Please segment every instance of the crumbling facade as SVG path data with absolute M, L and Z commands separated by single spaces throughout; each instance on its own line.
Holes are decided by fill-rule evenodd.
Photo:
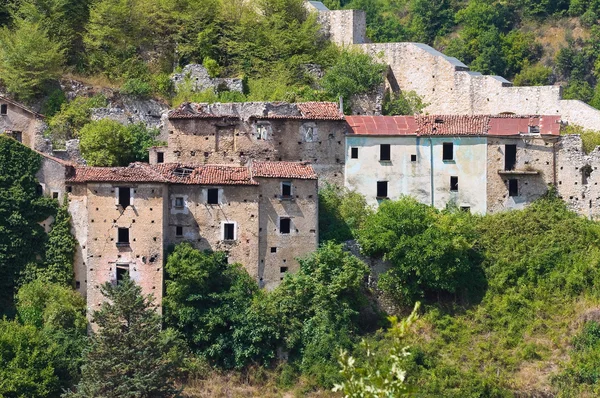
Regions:
M 0 133 L 10 136 L 30 148 L 43 152 L 48 152 L 48 146 L 43 136 L 43 132 L 47 127 L 43 115 L 36 112 L 23 105 L 4 96 L 0 96 Z
M 346 118 L 351 132 L 346 139 L 345 186 L 364 195 L 371 205 L 387 199 L 397 199 L 403 195 L 409 195 L 424 203 L 440 208 L 452 205 L 480 214 L 522 207 L 543 195 L 551 184 L 555 184 L 555 173 L 557 157 L 556 143 L 560 136 L 560 119 L 554 116 L 526 117 L 501 115 L 499 116 L 350 116 Z
M 312 164 L 321 181 L 343 184 L 344 154 L 344 142 L 347 126 L 338 104 L 325 102 L 297 103 L 251 103 L 209 104 L 184 104 L 168 114 L 167 135 L 168 146 L 164 147 L 152 148 L 150 152 L 150 163 L 177 162 L 196 164 L 233 164 L 246 165 L 250 160 L 271 161 L 291 161 L 308 162 Z
M 153 165 L 138 163 L 119 168 L 75 167 L 65 171 L 66 179 L 65 191 L 69 193 L 69 206 L 79 244 L 76 257 L 75 271 L 78 290 L 87 297 L 90 312 L 103 303 L 99 287 L 106 282 L 117 282 L 126 272 L 140 285 L 145 294 L 153 294 L 159 304 L 162 298 L 163 269 L 167 247 L 188 241 L 197 249 L 227 252 L 229 262 L 240 262 L 261 287 L 271 289 L 278 285 L 285 273 L 297 271 L 299 265 L 296 259 L 316 250 L 318 243 L 318 211 L 317 176 L 310 165 L 291 162 L 252 162 L 246 166 L 226 165 L 188 165 L 168 163 Z

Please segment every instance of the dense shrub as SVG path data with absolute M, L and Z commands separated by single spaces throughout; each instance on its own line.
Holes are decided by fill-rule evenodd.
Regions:
M 361 226 L 365 219 L 370 214 L 371 210 L 367 205 L 365 198 L 361 195 L 346 188 L 331 184 L 325 184 L 325 186 L 319 190 L 319 240 L 323 242 L 331 240 L 338 243 L 353 239 L 355 231 Z

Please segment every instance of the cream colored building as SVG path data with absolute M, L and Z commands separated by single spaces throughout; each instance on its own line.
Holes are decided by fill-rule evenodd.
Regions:
M 548 185 L 554 183 L 555 150 L 553 143 L 557 141 L 560 126 L 558 117 L 476 116 L 350 116 L 346 117 L 351 132 L 346 138 L 345 183 L 347 187 L 364 195 L 372 206 L 385 199 L 397 199 L 404 195 L 414 196 L 418 201 L 441 208 L 451 205 L 480 214 L 511 208 L 518 208 L 534 200 L 546 192 Z M 513 159 L 511 165 L 506 166 L 507 147 Z

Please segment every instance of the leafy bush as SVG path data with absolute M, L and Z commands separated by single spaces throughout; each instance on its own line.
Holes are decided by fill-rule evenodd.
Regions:
M 375 213 L 368 216 L 358 231 L 358 241 L 364 254 L 381 257 L 392 264 L 392 269 L 380 277 L 379 286 L 401 303 L 408 304 L 418 299 L 438 297 L 442 294 L 480 294 L 485 285 L 480 267 L 481 256 L 476 247 L 477 234 L 473 227 L 473 217 L 468 213 L 457 210 L 438 211 L 407 196 L 397 201 L 383 201 Z
M 541 65 L 538 64 L 534 65 L 526 65 L 520 72 L 516 74 L 514 80 L 514 84 L 518 86 L 537 86 L 548 85 L 550 82 L 550 78 L 552 74 L 551 68 Z
M 123 94 L 143 99 L 149 97 L 152 92 L 152 88 L 150 84 L 143 79 L 139 78 L 133 78 L 126 80 L 123 86 L 120 91 Z
M 334 65 L 325 74 L 321 82 L 324 89 L 331 95 L 335 97 L 342 96 L 347 106 L 353 95 L 358 94 L 366 93 L 374 89 L 379 85 L 383 83 L 383 74 L 386 69 L 386 66 L 375 61 L 368 55 L 356 50 L 344 50 Z
M 59 112 L 54 115 L 48 120 L 50 135 L 54 142 L 61 142 L 78 136 L 80 130 L 91 121 L 91 109 L 103 107 L 107 106 L 107 99 L 102 95 L 98 95 L 88 98 L 79 96 L 70 101 L 62 104 Z
M 206 69 L 210 77 L 213 78 L 219 77 L 220 73 L 221 73 L 221 69 L 217 61 L 209 57 L 205 57 L 203 61 L 203 65 Z
M 568 125 L 562 128 L 561 134 L 580 134 L 582 141 L 582 149 L 586 154 L 590 154 L 596 147 L 600 146 L 600 131 L 588 130 L 576 125 Z
M 353 239 L 355 231 L 361 226 L 365 219 L 370 214 L 371 210 L 367 205 L 365 198 L 360 194 L 343 187 L 326 183 L 324 187 L 319 190 L 319 238 L 322 243 L 331 240 L 338 243 Z
M 427 105 L 415 91 L 401 92 L 397 94 L 392 93 L 388 90 L 386 90 L 382 108 L 382 113 L 385 115 L 409 115 L 420 114 Z

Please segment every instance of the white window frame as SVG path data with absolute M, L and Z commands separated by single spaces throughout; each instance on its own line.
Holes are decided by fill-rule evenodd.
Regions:
M 238 226 L 236 221 L 222 221 L 221 224 L 221 240 L 227 242 L 237 241 L 238 235 L 238 231 L 237 233 Z M 233 240 L 225 239 L 225 225 L 228 224 L 233 224 L 234 226 L 234 238 Z
M 271 137 L 272 129 L 271 124 L 272 123 L 263 121 L 259 121 L 255 123 L 255 136 L 257 140 L 269 140 Z
M 290 199 L 294 197 L 294 191 L 293 182 L 291 181 L 282 181 L 280 184 L 280 198 L 283 199 Z M 283 193 L 283 188 L 284 184 L 289 184 L 290 188 L 290 195 L 288 196 L 284 196 Z
M 180 209 L 185 208 L 186 204 L 185 197 L 181 196 L 176 196 L 174 200 L 174 206 L 176 209 Z M 181 201 L 181 205 L 178 205 L 178 200 L 180 200 Z

